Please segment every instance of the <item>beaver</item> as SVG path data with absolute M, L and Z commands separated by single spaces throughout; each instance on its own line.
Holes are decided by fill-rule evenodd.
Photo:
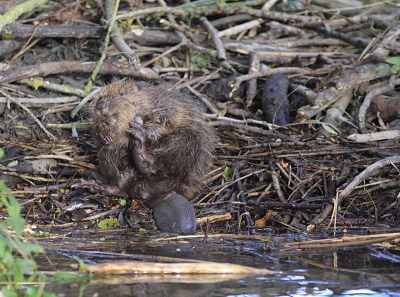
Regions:
M 129 80 L 116 82 L 103 88 L 93 102 L 93 117 L 100 173 L 107 185 L 115 186 L 129 197 L 147 205 L 153 210 L 153 214 L 156 224 L 161 231 L 174 233 L 193 234 L 196 230 L 196 219 L 193 205 L 186 199 L 193 196 L 200 188 L 205 174 L 209 169 L 213 158 L 213 150 L 214 134 L 212 128 L 206 123 L 194 101 L 181 93 L 168 90 L 164 87 L 148 82 Z M 93 188 L 93 184 L 87 183 L 84 187 Z M 114 194 L 119 191 L 106 191 Z

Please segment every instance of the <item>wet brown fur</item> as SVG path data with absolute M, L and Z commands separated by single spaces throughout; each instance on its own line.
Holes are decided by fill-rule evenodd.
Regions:
M 153 207 L 159 204 L 165 196 L 174 191 L 186 197 L 196 192 L 202 184 L 204 174 L 208 171 L 212 158 L 212 144 L 214 140 L 213 131 L 203 119 L 196 106 L 187 98 L 181 94 L 169 91 L 165 88 L 144 82 L 130 81 L 119 81 L 102 89 L 94 102 L 93 114 L 97 143 L 100 170 L 107 183 L 114 185 L 127 192 L 131 198 L 138 199 Z M 148 132 L 149 144 L 148 151 L 154 162 L 150 171 L 145 175 L 137 171 L 131 157 L 135 152 L 129 144 L 131 137 L 126 131 L 136 115 L 143 119 L 143 125 Z M 96 106 L 101 99 L 106 99 L 108 104 L 107 113 L 112 119 L 107 127 L 104 118 L 104 112 L 97 110 Z M 111 140 L 111 144 L 105 144 L 99 134 L 108 135 Z

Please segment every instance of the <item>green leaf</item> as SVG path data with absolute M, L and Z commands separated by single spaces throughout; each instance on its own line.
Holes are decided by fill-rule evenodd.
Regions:
M 18 160 L 13 160 L 15 161 L 11 161 L 11 162 L 7 164 L 7 167 L 11 167 L 15 166 L 19 164 Z
M 24 230 L 26 222 L 25 219 L 24 219 L 20 217 L 15 217 L 11 220 L 10 221 L 10 225 L 13 231 L 15 231 L 16 235 L 18 236 L 22 235 L 23 230 Z
M 2 289 L 1 287 L 0 295 L 2 295 L 2 294 L 7 297 L 18 297 L 18 294 L 12 289 L 8 289 L 10 288 L 3 287 Z
M 391 72 L 394 73 L 395 73 L 399 72 L 400 68 L 400 65 L 393 65 L 391 68 Z
M 52 281 L 57 282 L 71 282 L 79 280 L 80 277 L 81 279 L 81 275 L 79 274 L 74 274 L 64 271 L 56 271 L 52 279 Z
M 0 273 L 0 282 L 5 283 L 11 281 L 8 279 L 8 275 L 7 275 Z M 1 269 L 3 270 L 1 266 L 0 265 L 0 269 Z M 1 289 L 0 291 L 1 292 Z M 1 297 L 1 294 L 0 295 Z
M 23 281 L 24 276 L 23 267 L 22 267 L 19 265 L 18 265 L 17 261 L 15 261 L 15 262 L 12 268 L 13 277 L 14 277 L 13 281 L 15 282 L 19 282 Z M 21 259 L 16 259 L 16 260 L 20 260 Z
M 126 28 L 127 26 L 127 22 L 125 21 L 123 21 L 119 23 L 118 26 L 120 28 Z
M 45 291 L 39 292 L 39 289 L 41 288 L 35 287 L 29 286 L 26 291 L 26 295 L 24 296 L 31 297 L 39 297 L 37 296 L 46 297 L 57 297 L 57 295 L 53 293 Z M 41 293 L 40 295 L 38 294 Z
M 4 155 L 4 150 L 0 149 L 0 157 L 1 159 Z
M 7 249 L 5 253 L 4 254 L 3 258 L 1 259 L 1 263 L 2 263 L 7 267 L 5 268 L 10 268 L 12 265 L 14 261 L 14 257 L 13 257 L 11 252 Z
M 391 57 L 387 59 L 386 58 L 386 62 L 390 64 L 395 64 L 399 65 L 400 63 L 400 58 L 398 57 Z
M 56 294 L 51 292 L 43 291 L 41 296 L 44 297 L 57 297 L 57 296 Z
M 376 67 L 375 70 L 381 72 L 390 72 L 391 70 L 391 68 L 386 66 L 378 66 L 380 67 Z
M 2 201 L 5 206 L 7 207 L 7 211 L 9 215 L 12 219 L 18 217 L 20 218 L 21 207 L 19 203 L 15 197 L 9 194 L 8 195 L 8 199 L 4 197 L 4 199 L 2 196 Z
M 208 68 L 204 67 L 200 69 L 204 72 L 203 73 L 207 74 L 207 75 L 211 73 L 211 72 Z
M 85 85 L 84 91 L 88 93 L 91 91 L 92 85 L 92 81 L 89 81 L 86 86 Z
M 6 238 L 1 236 L 0 239 L 0 258 L 1 260 L 4 256 L 6 251 L 7 241 L 6 243 Z
M 209 66 L 210 58 L 210 56 L 209 55 L 198 52 L 194 52 L 194 53 L 191 57 L 191 62 L 196 65 L 200 68 L 205 68 Z
M 25 293 L 25 296 L 28 297 L 37 297 L 39 292 L 38 293 L 38 289 L 34 287 L 28 287 Z
M 107 218 L 102 220 L 98 223 L 98 227 L 101 229 L 113 229 L 119 227 L 120 225 L 117 219 L 113 218 Z
M 75 256 L 73 256 L 73 260 L 74 258 L 77 262 L 78 260 L 79 265 L 79 269 L 82 271 L 86 272 L 90 272 L 89 273 L 91 276 L 92 274 L 86 265 L 79 257 Z
M 43 248 L 39 245 L 35 243 L 24 243 L 23 248 L 25 254 L 29 254 L 29 255 L 33 253 L 44 253 L 44 252 Z
M 37 266 L 34 260 L 30 259 L 18 258 L 16 258 L 14 262 L 13 266 L 15 281 L 18 282 L 23 280 L 23 275 L 26 274 L 30 273 L 36 269 L 38 267 Z M 20 274 L 21 275 L 16 275 L 16 274 Z
M 325 130 L 332 135 L 337 135 L 337 132 L 334 130 L 328 125 L 324 123 L 322 123 L 322 126 L 324 130 Z
M 224 170 L 224 177 L 225 181 L 230 181 L 231 179 L 232 173 L 232 169 L 230 167 L 226 166 Z

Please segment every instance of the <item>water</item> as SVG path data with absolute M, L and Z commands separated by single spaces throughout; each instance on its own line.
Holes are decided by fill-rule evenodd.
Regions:
M 155 261 L 160 257 L 169 257 L 207 261 L 226 262 L 283 272 L 281 274 L 261 276 L 257 275 L 248 277 L 215 275 L 209 276 L 185 275 L 119 276 L 96 279 L 87 283 L 50 283 L 44 288 L 61 296 L 188 296 L 224 297 L 292 296 L 400 296 L 400 254 L 398 246 L 388 249 L 385 245 L 354 248 L 298 250 L 286 251 L 282 242 L 294 239 L 283 236 L 270 238 L 271 242 L 265 242 L 250 240 L 210 238 L 206 244 L 199 238 L 187 240 L 157 241 L 153 238 L 133 235 L 120 235 L 93 239 L 60 239 L 41 242 L 50 250 L 47 255 L 53 266 L 49 266 L 48 259 L 39 258 L 42 270 L 71 269 L 69 265 L 77 263 L 70 257 L 77 256 L 88 263 L 96 263 L 106 260 L 113 261 L 141 259 Z

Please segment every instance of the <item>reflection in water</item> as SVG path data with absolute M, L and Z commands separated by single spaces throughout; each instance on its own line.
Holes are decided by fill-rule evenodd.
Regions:
M 195 297 L 199 296 L 212 297 L 231 296 L 229 297 L 270 296 L 376 296 L 400 296 L 400 286 L 394 286 L 391 288 L 383 288 L 384 284 L 369 284 L 373 286 L 370 289 L 368 284 L 362 284 L 362 286 L 355 284 L 349 284 L 345 285 L 338 282 L 304 281 L 286 281 L 282 279 L 257 280 L 255 277 L 245 279 L 220 283 L 200 284 L 170 283 L 151 283 L 129 284 L 92 284 L 86 287 L 83 296 L 113 297 L 122 296 L 147 297 L 188 297 L 186 296 Z M 79 287 L 76 285 L 65 285 L 55 287 L 51 285 L 45 289 L 55 292 L 62 292 L 64 296 L 79 296 Z
M 376 251 L 365 248 L 354 249 L 294 251 L 290 253 L 282 253 L 278 250 L 274 251 L 244 246 L 238 246 L 223 244 L 219 247 L 196 243 L 200 248 L 191 242 L 184 244 L 171 242 L 148 246 L 142 243 L 131 243 L 124 245 L 119 242 L 114 248 L 107 245 L 104 251 L 111 251 L 115 252 L 114 256 L 98 253 L 102 249 L 101 244 L 97 243 L 90 250 L 86 245 L 86 251 L 81 247 L 77 250 L 60 250 L 56 253 L 47 253 L 50 261 L 57 264 L 53 269 L 66 268 L 73 262 L 69 257 L 76 255 L 86 262 L 100 262 L 106 260 L 118 260 L 125 255 L 119 253 L 123 251 L 131 255 L 152 255 L 222 262 L 226 262 L 279 271 L 283 271 L 282 275 L 257 276 L 233 278 L 209 275 L 208 278 L 200 278 L 195 275 L 145 276 L 120 276 L 97 279 L 87 284 L 70 283 L 46 285 L 46 290 L 56 293 L 60 296 L 97 296 L 111 297 L 126 296 L 151 297 L 184 296 L 195 297 L 199 296 L 212 297 L 231 296 L 229 297 L 296 296 L 390 296 L 400 297 L 400 264 L 392 258 L 376 257 Z M 47 260 L 44 258 L 40 260 L 45 271 L 49 269 Z M 75 246 L 69 242 L 60 242 L 58 246 Z

